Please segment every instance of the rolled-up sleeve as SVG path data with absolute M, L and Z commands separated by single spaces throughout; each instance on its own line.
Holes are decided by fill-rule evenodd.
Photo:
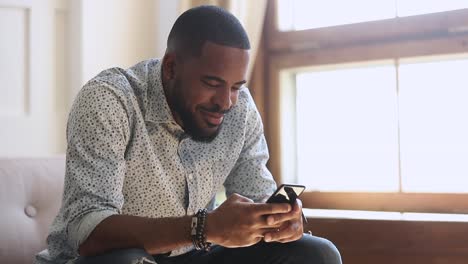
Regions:
M 62 210 L 64 210 L 63 219 L 66 224 L 67 237 L 69 245 L 75 252 L 99 223 L 109 216 L 120 213 L 124 200 L 122 190 L 126 168 L 125 161 L 125 153 L 130 131 L 129 126 L 129 119 L 124 102 L 124 97 L 108 87 L 104 84 L 96 84 L 87 86 L 80 91 L 72 108 L 67 126 L 67 149 L 66 172 Z
M 272 194 L 276 188 L 276 184 L 270 172 L 266 166 L 269 156 L 267 144 L 265 139 L 262 120 L 249 93 L 248 95 L 248 111 L 246 115 L 245 138 L 242 150 L 236 164 L 224 183 L 227 196 L 237 193 L 247 197 L 257 202 L 261 201 L 267 196 Z

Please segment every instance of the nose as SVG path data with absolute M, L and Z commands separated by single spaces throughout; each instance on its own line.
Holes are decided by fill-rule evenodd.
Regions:
M 213 98 L 213 103 L 217 105 L 219 107 L 220 111 L 224 111 L 229 110 L 232 106 L 232 99 L 231 101 L 232 96 L 232 92 L 230 88 L 224 88 L 224 87 L 217 90 L 215 95 Z

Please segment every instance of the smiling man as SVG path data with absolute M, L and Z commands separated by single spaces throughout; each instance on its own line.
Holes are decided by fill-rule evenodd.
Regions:
M 266 166 L 268 155 L 261 119 L 245 84 L 250 45 L 246 33 L 237 19 L 223 9 L 211 6 L 202 6 L 187 11 L 178 18 L 170 32 L 165 58 L 144 61 L 128 69 L 113 68 L 102 72 L 86 84 L 76 98 L 69 117 L 67 131 L 67 154 L 65 183 L 62 206 L 50 229 L 48 248 L 37 255 L 35 263 L 125 263 L 341 263 L 340 256 L 333 244 L 325 239 L 303 234 L 300 199 L 292 208 L 289 204 L 267 204 L 263 202 L 275 190 L 276 185 Z M 224 184 L 228 198 L 221 206 L 214 208 L 214 197 Z
M 168 50 L 163 60 L 163 83 L 164 91 L 176 122 L 182 126 L 184 130 L 193 140 L 210 142 L 218 135 L 224 119 L 224 115 L 228 113 L 237 102 L 240 90 L 246 82 L 245 76 L 249 59 L 248 46 L 248 40 L 237 47 L 231 47 L 218 44 L 214 42 L 207 42 L 202 45 L 199 50 L 194 50 L 190 45 L 191 41 L 187 39 L 188 32 L 178 34 L 175 33 L 169 37 Z M 185 54 L 185 52 L 176 52 L 179 50 L 191 50 L 196 54 Z M 179 42 L 189 44 L 179 47 Z M 188 31 L 197 33 L 195 29 Z

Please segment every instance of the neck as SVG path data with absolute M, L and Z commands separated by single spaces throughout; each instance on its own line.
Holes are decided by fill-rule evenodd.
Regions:
M 183 123 L 180 117 L 180 116 L 175 109 L 175 105 L 173 92 L 173 82 L 170 81 L 163 77 L 162 78 L 162 84 L 165 97 L 171 111 L 173 117 L 177 124 L 181 126 L 183 129 Z M 162 74 L 161 72 L 161 76 L 164 76 L 163 72 Z

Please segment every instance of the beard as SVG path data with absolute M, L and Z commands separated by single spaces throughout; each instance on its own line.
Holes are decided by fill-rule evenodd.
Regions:
M 194 114 L 187 109 L 182 107 L 178 110 L 176 106 L 176 111 L 177 111 L 184 125 L 184 131 L 195 141 L 207 143 L 211 142 L 217 137 L 223 125 L 222 122 L 214 132 L 208 132 L 199 125 L 196 121 Z M 210 125 L 207 126 L 216 127 Z
M 186 134 L 190 136 L 193 140 L 198 142 L 209 143 L 213 141 L 218 135 L 223 125 L 223 123 L 220 124 L 215 131 L 208 131 L 201 126 L 203 125 L 198 123 L 196 118 L 195 113 L 191 112 L 189 108 L 183 103 L 183 96 L 177 92 L 172 95 L 174 96 L 173 101 L 174 110 L 179 116 L 183 124 L 183 128 Z M 218 105 L 214 105 L 213 107 L 209 107 L 197 105 L 195 110 L 198 111 L 202 110 L 207 112 L 220 113 L 226 114 L 229 110 L 222 111 Z M 180 91 L 180 81 L 175 81 L 175 91 Z M 212 128 L 217 126 L 209 124 L 206 125 Z

